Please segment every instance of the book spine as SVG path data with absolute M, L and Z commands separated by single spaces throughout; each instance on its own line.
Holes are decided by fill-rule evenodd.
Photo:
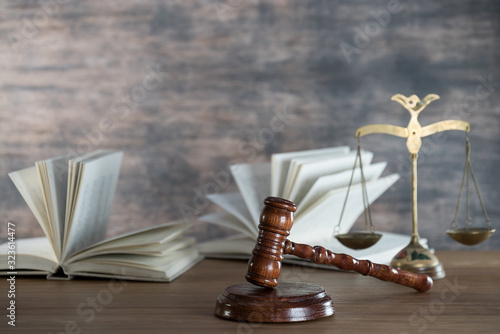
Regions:
M 74 278 L 74 276 L 68 274 L 66 270 L 63 265 L 59 265 L 61 266 L 56 267 L 54 271 L 50 273 L 48 273 L 47 278 L 49 280 L 70 280 Z

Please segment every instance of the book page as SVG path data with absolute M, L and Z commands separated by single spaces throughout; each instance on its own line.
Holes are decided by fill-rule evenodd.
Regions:
M 205 195 L 209 200 L 223 209 L 238 219 L 246 228 L 252 235 L 258 232 L 258 229 L 243 198 L 242 194 L 238 192 L 239 193 L 229 193 L 211 194 Z
M 47 237 L 39 237 L 35 238 L 16 239 L 16 256 L 15 271 L 19 271 L 24 270 L 29 271 L 37 270 L 35 271 L 52 272 L 58 265 L 58 261 L 50 242 Z M 0 271 L 13 271 L 8 269 L 8 264 L 7 260 L 8 254 L 8 243 L 0 244 Z
M 101 255 L 75 262 L 65 267 L 68 272 L 73 275 L 78 275 L 96 277 L 112 277 L 124 279 L 170 281 L 174 279 L 201 260 L 199 253 L 195 248 L 188 248 L 169 253 L 163 256 L 128 255 L 122 254 L 118 255 L 112 254 Z
M 334 155 L 336 156 L 317 156 L 312 158 L 308 157 L 295 158 L 291 160 L 290 165 L 282 194 L 284 198 L 289 198 L 292 190 L 294 186 L 298 183 L 297 179 L 299 176 L 302 166 L 307 165 L 321 164 L 322 162 L 335 160 L 340 159 L 346 157 L 350 160 L 354 153 L 355 152 L 347 152 L 349 153 Z M 334 170 L 332 169 L 331 173 L 332 173 L 347 169 L 345 166 L 343 166 Z
M 36 162 L 36 166 L 39 172 L 43 186 L 45 195 L 45 202 L 50 224 L 54 235 L 54 240 L 57 257 L 61 259 L 62 247 L 62 241 L 64 237 L 64 226 L 66 210 L 67 187 L 68 181 L 68 163 L 71 155 L 69 155 L 59 157 Z
M 168 242 L 190 229 L 193 225 L 181 221 L 179 222 L 173 222 L 151 227 L 145 228 L 139 230 L 126 233 L 100 242 L 90 247 L 93 250 L 100 251 L 106 249 L 120 249 L 133 248 Z
M 230 168 L 240 192 L 247 206 L 255 226 L 259 224 L 260 213 L 263 207 L 263 200 L 268 197 L 270 192 L 270 163 L 258 163 L 256 164 L 244 164 L 232 165 Z
M 86 254 L 80 253 L 67 259 L 64 265 L 66 265 L 99 255 L 111 254 L 122 255 L 136 255 L 159 256 L 164 256 L 169 253 L 193 246 L 196 242 L 195 238 L 181 236 L 177 236 L 172 240 L 165 242 L 147 245 L 137 246 L 132 247 L 115 249 L 113 248 L 106 248 L 99 251 L 84 253 Z
M 73 159 L 68 162 L 68 170 L 67 193 L 66 203 L 65 218 L 65 225 L 63 229 L 64 230 L 64 234 L 63 240 L 67 239 L 67 232 L 66 225 L 69 221 L 72 213 L 74 209 L 73 204 L 74 191 L 74 187 L 76 183 L 77 168 L 77 164 Z
M 349 154 L 338 157 L 329 158 L 300 163 L 296 177 L 290 187 L 289 193 L 283 195 L 288 199 L 298 204 L 299 204 L 317 179 L 322 176 L 331 174 L 346 170 L 352 170 L 356 156 L 356 152 L 350 152 Z M 370 164 L 374 154 L 371 152 L 362 151 L 361 156 L 365 165 Z
M 94 244 L 104 238 L 106 232 L 108 219 L 110 214 L 113 201 L 122 158 L 122 152 L 110 152 L 92 159 L 81 161 L 80 175 L 78 179 L 78 184 L 75 188 L 74 209 L 70 218 L 65 227 L 67 237 L 64 241 L 63 246 L 63 261 L 69 256 Z
M 78 194 L 78 190 L 80 185 L 81 173 L 82 162 L 97 158 L 114 151 L 108 150 L 104 150 L 100 149 L 86 154 L 69 160 L 68 167 L 67 197 L 66 202 L 66 210 L 64 232 L 64 240 L 68 239 L 68 232 L 67 225 L 71 221 L 73 214 L 75 210 L 76 198 Z
M 293 240 L 303 243 L 307 243 L 321 235 L 328 238 L 333 236 L 335 227 L 338 225 L 347 191 L 347 187 L 334 190 L 328 193 L 320 200 L 303 212 L 300 216 L 296 217 L 295 222 L 290 234 Z M 340 233 L 347 233 L 360 215 L 364 211 L 361 184 L 351 186 L 351 188 L 340 227 Z M 371 204 L 399 179 L 399 175 L 394 174 L 389 176 L 372 181 L 366 183 L 369 204 Z
M 176 237 L 172 240 L 166 242 L 155 244 L 147 245 L 139 247 L 134 247 L 127 250 L 126 254 L 142 255 L 157 256 L 164 256 L 169 253 L 190 247 L 195 245 L 196 239 L 192 237 L 186 237 L 181 235 Z M 113 250 L 107 250 L 102 253 L 113 253 Z
M 152 249 L 162 244 L 167 244 L 187 231 L 192 226 L 183 222 L 174 222 L 147 228 L 136 231 L 126 233 L 97 243 L 73 255 L 66 259 L 65 263 L 73 262 L 85 258 L 96 255 L 108 253 L 122 253 L 127 254 L 136 253 L 136 249 Z M 161 249 L 162 247 L 157 248 Z
M 197 245 L 197 247 L 201 255 L 202 254 L 211 257 L 213 256 L 218 257 L 239 258 L 238 254 L 239 255 L 245 255 L 245 258 L 248 258 L 251 254 L 251 252 L 255 246 L 256 242 L 256 238 L 251 238 L 245 235 L 235 235 L 237 236 L 232 236 L 222 239 L 208 241 Z
M 12 172 L 8 174 L 40 225 L 43 231 L 56 254 L 56 251 L 52 229 L 50 225 L 44 197 L 43 189 L 39 175 L 35 165 L 18 171 Z
M 321 157 L 339 154 L 344 154 L 349 152 L 349 146 L 340 146 L 342 147 L 327 148 L 312 150 L 308 150 L 273 154 L 271 158 L 272 181 L 271 182 L 271 196 L 282 196 L 282 191 L 285 185 L 288 170 L 289 170 L 290 161 L 294 158 L 313 156 Z
M 290 161 L 288 170 L 283 189 L 281 189 L 280 196 L 280 197 L 284 198 L 288 198 L 290 193 L 291 188 L 295 181 L 298 173 L 302 164 L 307 162 L 311 162 L 323 159 L 325 158 L 306 159 L 302 158 L 295 158 Z
M 295 216 L 299 216 L 302 212 L 319 200 L 330 191 L 337 188 L 348 187 L 352 175 L 352 186 L 361 182 L 361 175 L 359 167 L 355 169 L 353 176 L 352 170 L 348 170 L 330 175 L 323 176 L 317 179 L 298 206 Z M 368 182 L 379 178 L 388 163 L 382 162 L 364 167 L 363 166 L 365 179 Z
M 283 187 L 281 190 L 281 197 L 289 196 L 292 187 L 297 177 L 300 168 L 303 164 L 317 162 L 327 159 L 334 159 L 352 155 L 353 153 L 347 149 L 346 151 L 340 150 L 335 150 L 333 154 L 317 154 L 305 156 L 295 157 L 290 160 L 288 169 Z
M 257 237 L 258 233 L 258 229 L 254 225 L 255 229 L 249 230 L 247 226 L 241 223 L 240 219 L 225 211 L 218 212 L 210 213 L 197 218 L 198 220 L 220 226 L 236 231 L 249 236 L 250 237 Z

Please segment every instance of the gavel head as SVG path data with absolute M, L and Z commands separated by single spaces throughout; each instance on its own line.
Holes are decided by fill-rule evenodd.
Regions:
M 248 264 L 248 270 L 245 279 L 252 284 L 270 288 L 274 288 L 278 284 L 277 280 L 280 274 L 284 248 L 287 237 L 293 224 L 293 216 L 296 209 L 296 205 L 290 201 L 275 197 L 269 197 L 264 200 L 265 206 L 260 216 L 259 233 L 256 245 L 252 252 L 252 256 Z

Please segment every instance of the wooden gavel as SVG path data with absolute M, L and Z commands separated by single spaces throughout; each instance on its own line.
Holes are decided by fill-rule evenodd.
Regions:
M 273 288 L 277 286 L 284 254 L 291 254 L 303 259 L 307 259 L 316 264 L 326 264 L 333 265 L 342 270 L 355 271 L 363 275 L 377 278 L 381 280 L 401 284 L 415 289 L 421 292 L 429 290 L 433 286 L 433 281 L 429 276 L 396 269 L 386 265 L 377 264 L 367 260 L 358 260 L 346 254 L 336 254 L 320 246 L 313 247 L 308 245 L 295 243 L 287 239 L 293 224 L 293 219 L 296 206 L 293 202 L 275 197 L 269 197 L 264 200 L 265 206 L 260 216 L 259 233 L 256 245 L 252 252 L 252 256 L 248 264 L 248 271 L 245 277 L 248 282 L 262 287 Z

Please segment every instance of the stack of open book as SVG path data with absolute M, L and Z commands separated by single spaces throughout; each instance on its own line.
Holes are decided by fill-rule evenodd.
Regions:
M 194 239 L 183 236 L 190 226 L 184 223 L 169 223 L 103 241 L 113 201 L 122 158 L 122 152 L 101 150 L 73 159 L 69 156 L 64 156 L 37 162 L 35 166 L 11 173 L 9 175 L 38 221 L 46 237 L 15 240 L 15 266 L 8 266 L 8 256 L 13 247 L 7 243 L 0 244 L 0 275 L 8 275 L 12 272 L 22 275 L 45 275 L 49 278 L 58 279 L 69 279 L 73 276 L 86 276 L 155 281 L 171 281 L 202 259 L 193 245 Z
M 208 214 L 198 218 L 202 221 L 232 229 L 240 233 L 224 239 L 210 241 L 199 245 L 200 252 L 210 257 L 235 258 L 248 258 L 255 245 L 258 233 L 259 216 L 263 206 L 263 199 L 270 195 L 284 198 L 293 201 L 297 206 L 294 223 L 289 239 L 295 242 L 319 245 L 338 253 L 346 253 L 361 259 L 368 259 L 380 263 L 389 263 L 394 255 L 409 243 L 409 237 L 392 233 L 383 233 L 382 239 L 372 247 L 362 250 L 353 250 L 345 247 L 334 238 L 334 229 L 338 224 L 346 195 L 356 155 L 356 151 L 350 151 L 348 147 L 331 148 L 287 153 L 274 154 L 270 163 L 240 164 L 231 166 L 231 171 L 239 189 L 239 193 L 212 194 L 207 197 L 213 202 L 225 210 Z M 382 173 L 386 166 L 385 162 L 371 164 L 373 153 L 364 151 L 361 154 L 369 202 L 370 204 L 380 196 L 399 179 L 397 174 L 381 177 Z M 340 233 L 348 232 L 364 209 L 362 196 L 361 175 L 359 168 L 354 170 L 353 180 L 340 227 Z M 307 265 L 311 263 L 293 258 L 285 258 L 285 261 Z

